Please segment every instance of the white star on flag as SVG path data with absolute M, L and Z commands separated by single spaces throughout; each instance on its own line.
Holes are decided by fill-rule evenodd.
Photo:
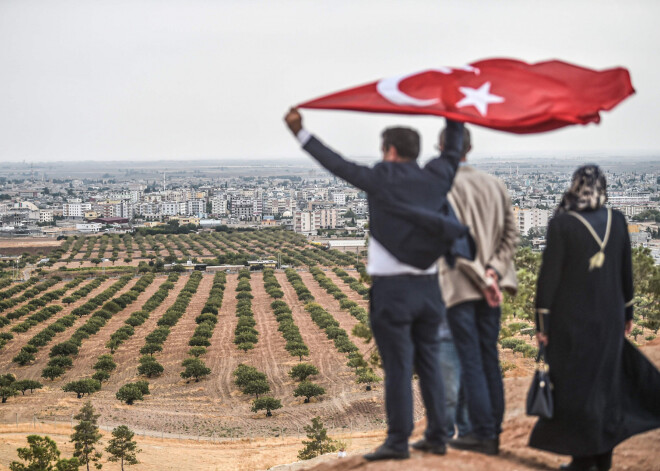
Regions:
M 506 100 L 502 97 L 490 93 L 491 82 L 485 82 L 482 86 L 477 89 L 466 87 L 459 87 L 459 91 L 465 95 L 465 97 L 455 104 L 457 108 L 468 106 L 474 106 L 481 115 L 486 116 L 488 109 L 488 105 L 492 103 L 501 103 Z

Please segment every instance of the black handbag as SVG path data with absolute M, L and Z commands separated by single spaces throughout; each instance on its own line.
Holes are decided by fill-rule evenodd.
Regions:
M 554 406 L 552 392 L 552 386 L 549 373 L 549 368 L 545 360 L 545 352 L 543 344 L 540 344 L 538 354 L 536 360 L 536 370 L 527 395 L 526 408 L 527 415 L 548 419 L 553 418 Z

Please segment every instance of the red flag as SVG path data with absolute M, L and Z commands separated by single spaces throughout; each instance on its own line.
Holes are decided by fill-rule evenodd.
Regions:
M 510 59 L 488 59 L 458 68 L 443 67 L 397 77 L 387 78 L 372 83 L 338 92 L 300 104 L 300 108 L 337 109 L 384 113 L 436 115 L 513 133 L 537 133 L 573 124 L 585 124 L 600 121 L 599 111 L 611 109 L 634 92 L 628 71 L 622 67 L 598 71 L 555 60 L 532 64 Z

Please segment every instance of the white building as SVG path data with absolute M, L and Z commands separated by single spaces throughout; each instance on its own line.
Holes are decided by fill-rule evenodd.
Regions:
M 81 232 L 100 232 L 101 229 L 103 225 L 100 223 L 86 223 L 84 224 L 76 224 L 76 230 L 80 231 Z
M 518 226 L 521 235 L 526 236 L 532 228 L 547 228 L 550 211 L 545 209 L 532 208 L 534 209 L 519 209 L 513 213 L 517 213 Z
M 83 218 L 85 211 L 92 211 L 91 203 L 82 203 L 81 200 L 71 200 L 67 203 L 63 203 L 63 217 L 74 218 Z
M 333 194 L 333 200 L 335 205 L 340 206 L 345 206 L 346 202 L 346 194 L 342 192 L 336 192 L 334 193 Z
M 180 214 L 179 210 L 180 206 L 178 202 L 170 201 L 161 202 L 158 206 L 158 210 L 161 215 L 171 216 L 175 216 Z
M 187 200 L 186 215 L 192 215 L 197 216 L 206 213 L 206 204 L 205 200 L 199 199 Z
M 613 206 L 628 205 L 633 205 L 650 204 L 650 194 L 646 193 L 635 193 L 622 196 L 615 196 L 617 195 L 608 196 L 608 203 Z
M 227 215 L 227 200 L 219 197 L 215 197 L 210 200 L 211 202 L 211 213 L 215 215 Z
M 135 213 L 147 217 L 154 217 L 157 212 L 157 206 L 151 203 L 141 203 L 135 206 Z
M 121 202 L 120 209 L 120 213 L 119 217 L 130 219 L 134 218 L 135 212 L 135 206 L 131 200 L 124 200 Z
M 337 209 L 319 209 L 321 210 L 309 211 L 295 211 L 293 217 L 293 225 L 294 231 L 305 235 L 316 234 L 318 229 L 333 229 L 337 227 Z
M 49 223 L 53 221 L 53 211 L 49 210 L 40 210 L 39 213 L 39 222 L 42 223 Z

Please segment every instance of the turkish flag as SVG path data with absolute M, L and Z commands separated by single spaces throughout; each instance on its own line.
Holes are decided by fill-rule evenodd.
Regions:
M 300 104 L 300 108 L 336 109 L 383 113 L 436 115 L 513 133 L 536 133 L 555 129 L 572 124 L 585 124 L 600 121 L 599 111 L 611 109 L 634 92 L 628 71 L 622 67 L 598 71 L 555 60 L 533 64 L 510 59 L 488 59 L 457 68 L 442 67 L 402 76 L 388 78 L 328 95 Z

